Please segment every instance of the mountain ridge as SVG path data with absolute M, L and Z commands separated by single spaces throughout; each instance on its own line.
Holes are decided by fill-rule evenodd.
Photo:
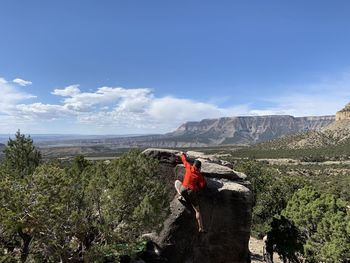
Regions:
M 196 122 L 186 122 L 173 132 L 165 134 L 168 137 L 172 137 L 178 140 L 187 140 L 191 139 L 203 143 L 220 145 L 221 144 L 251 144 L 278 138 L 286 135 L 300 133 L 312 130 L 319 130 L 327 126 L 335 120 L 335 115 L 319 116 L 295 117 L 288 115 L 267 115 L 265 116 L 248 116 L 226 117 L 214 119 L 206 119 Z
M 181 125 L 173 132 L 165 134 L 136 136 L 130 137 L 121 137 L 93 139 L 88 139 L 60 142 L 42 142 L 37 145 L 42 149 L 53 149 L 58 146 L 68 148 L 71 146 L 83 147 L 90 146 L 94 147 L 103 146 L 106 150 L 111 151 L 122 148 L 146 148 L 150 147 L 165 148 L 190 147 L 200 147 L 224 145 L 249 145 L 285 136 L 289 134 L 295 134 L 307 131 L 320 130 L 335 121 L 335 115 L 321 116 L 295 117 L 288 115 L 269 115 L 267 116 L 248 116 L 226 117 L 215 119 L 206 119 L 196 122 L 187 122 Z

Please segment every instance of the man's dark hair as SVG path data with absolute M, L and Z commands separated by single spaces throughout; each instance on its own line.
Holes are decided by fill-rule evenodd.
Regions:
M 201 161 L 197 160 L 195 160 L 193 164 L 196 168 L 200 169 L 201 167 Z

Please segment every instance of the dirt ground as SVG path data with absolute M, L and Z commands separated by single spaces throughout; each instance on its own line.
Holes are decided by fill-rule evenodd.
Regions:
M 253 263 L 264 262 L 263 257 L 263 241 L 261 240 L 256 239 L 250 236 L 249 247 L 251 254 L 251 262 Z M 281 261 L 276 253 L 274 253 L 273 262 L 276 263 L 282 263 L 282 261 Z

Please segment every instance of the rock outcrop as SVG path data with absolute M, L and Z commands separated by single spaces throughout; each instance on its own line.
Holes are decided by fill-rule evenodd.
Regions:
M 350 103 L 348 103 L 344 108 L 336 113 L 336 121 L 346 120 L 350 120 Z
M 175 196 L 170 205 L 170 214 L 165 222 L 162 230 L 159 235 L 152 238 L 152 241 L 158 252 L 158 256 L 146 262 L 203 263 L 249 262 L 250 260 L 248 245 L 250 234 L 252 199 L 252 194 L 249 188 L 250 184 L 246 180 L 246 176 L 223 165 L 195 152 L 188 152 L 189 161 L 199 158 L 202 162 L 202 171 L 207 181 L 207 188 L 200 193 L 199 197 L 203 220 L 207 233 L 198 233 L 198 229 L 193 209 L 188 203 L 179 201 Z M 184 168 L 178 156 L 178 151 L 157 149 L 147 149 L 143 153 L 159 160 L 161 169 L 160 172 L 165 173 L 172 184 L 177 178 L 181 180 L 184 174 Z

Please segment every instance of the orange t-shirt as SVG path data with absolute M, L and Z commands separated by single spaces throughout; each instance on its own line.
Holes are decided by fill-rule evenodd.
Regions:
M 202 174 L 199 170 L 199 169 L 194 166 L 193 166 L 187 161 L 186 156 L 185 154 L 181 154 L 181 159 L 185 167 L 186 171 L 183 182 L 182 184 L 186 187 L 194 191 L 198 191 L 200 189 L 205 187 L 206 186 L 206 182 L 203 175 Z

